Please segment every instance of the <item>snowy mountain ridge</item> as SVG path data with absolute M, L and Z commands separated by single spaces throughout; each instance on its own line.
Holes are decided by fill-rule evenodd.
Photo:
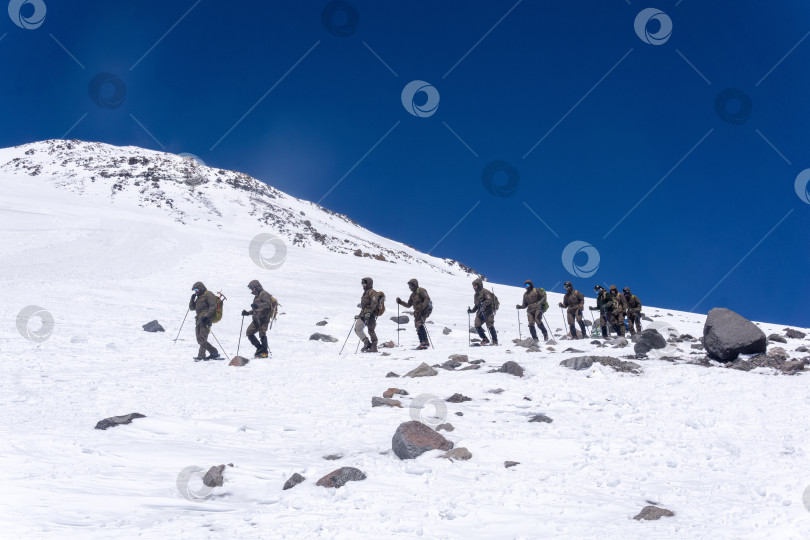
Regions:
M 112 204 L 127 203 L 132 206 L 157 208 L 181 224 L 206 222 L 221 228 L 247 214 L 253 220 L 252 226 L 271 230 L 289 244 L 304 247 L 319 245 L 332 252 L 370 257 L 385 261 L 406 261 L 424 265 L 454 275 L 470 275 L 478 273 L 458 261 L 428 256 L 410 247 L 372 233 L 348 217 L 314 203 L 295 198 L 244 173 L 208 167 L 192 155 L 178 155 L 135 147 L 118 147 L 103 143 L 74 140 L 48 140 L 0 150 L 0 172 L 45 178 L 52 185 L 74 193 L 107 199 Z

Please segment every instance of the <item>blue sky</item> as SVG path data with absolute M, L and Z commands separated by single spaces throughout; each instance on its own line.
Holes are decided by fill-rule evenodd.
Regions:
M 755 319 L 810 327 L 810 293 L 804 286 L 809 265 L 810 205 L 794 190 L 796 177 L 810 166 L 807 150 L 810 4 L 802 2 L 668 0 L 652 3 L 637 0 L 547 1 L 460 1 L 242 2 L 233 6 L 211 0 L 155 1 L 96 1 L 14 0 L 10 16 L 0 19 L 1 113 L 0 147 L 62 136 L 197 155 L 209 165 L 244 171 L 289 193 L 346 214 L 376 232 L 441 256 L 459 259 L 496 281 L 519 284 L 528 278 L 549 289 L 568 279 L 590 296 L 594 282 L 630 286 L 646 304 L 703 312 L 720 305 Z M 418 92 L 403 105 L 402 91 L 411 83 L 432 93 Z M 573 243 L 573 258 L 563 261 L 564 249 Z

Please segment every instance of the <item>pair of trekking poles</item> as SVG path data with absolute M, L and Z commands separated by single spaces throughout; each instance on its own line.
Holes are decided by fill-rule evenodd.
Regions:
M 521 323 L 520 318 L 520 312 L 518 309 L 517 314 L 518 319 L 519 339 L 522 341 Z M 551 332 L 550 324 L 548 322 L 544 312 L 541 309 L 542 319 L 544 320 L 549 332 Z
M 397 304 L 397 346 L 399 346 L 400 322 L 400 313 L 399 304 Z M 354 323 L 351 327 L 344 342 L 344 343 L 339 352 L 339 356 L 341 355 L 344 349 L 353 330 L 356 323 Z M 426 324 L 423 324 L 429 342 L 432 348 L 436 349 L 435 348 L 432 343 L 432 339 L 428 330 Z M 366 328 L 368 322 L 364 319 L 362 331 Z M 356 355 L 357 353 L 361 342 L 358 338 L 358 343 L 356 349 Z
M 242 331 L 244 326 L 244 320 L 245 316 L 243 314 L 242 321 L 240 327 L 239 337 L 237 351 L 236 356 L 239 356 L 239 352 L 241 344 Z M 188 315 L 190 311 L 190 307 L 187 311 L 181 324 L 181 326 L 175 339 L 173 340 L 175 345 L 178 339 Z M 222 351 L 225 352 L 227 358 L 229 356 L 223 347 L 214 333 L 212 328 L 211 334 L 219 346 Z M 268 331 L 272 330 L 272 327 L 276 318 L 275 314 L 271 321 Z

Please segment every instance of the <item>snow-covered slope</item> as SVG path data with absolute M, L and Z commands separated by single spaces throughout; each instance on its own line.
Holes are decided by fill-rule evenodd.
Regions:
M 642 374 L 619 373 L 601 365 L 579 372 L 559 366 L 561 360 L 586 353 L 617 357 L 632 354 L 632 348 L 600 348 L 588 340 L 564 341 L 558 294 L 550 294 L 548 319 L 558 344 L 534 354 L 510 343 L 520 332 L 513 307 L 523 292 L 517 287 L 493 285 L 503 305 L 496 321 L 503 347 L 468 349 L 466 308 L 472 301 L 471 277 L 464 266 L 427 256 L 356 226 L 351 220 L 291 197 L 237 173 L 201 168 L 188 160 L 145 150 L 68 141 L 50 141 L 0 151 L 0 318 L 0 468 L 5 476 L 0 497 L 0 536 L 20 538 L 620 538 L 806 538 L 810 518 L 801 498 L 810 481 L 806 466 L 810 450 L 809 399 L 806 376 L 777 376 L 769 369 L 746 372 L 686 363 L 703 355 L 688 341 L 671 345 L 677 361 L 641 360 Z M 250 305 L 249 280 L 258 279 L 282 302 L 281 314 L 269 337 L 274 357 L 239 368 L 190 360 L 197 350 L 192 327 L 187 321 L 174 345 L 194 281 L 228 294 L 225 318 L 213 328 L 227 355 L 236 355 L 242 311 Z M 406 280 L 417 277 L 436 304 L 430 331 L 436 350 L 412 351 L 417 339 L 410 323 L 388 356 L 355 354 L 355 338 L 337 355 L 353 321 L 364 275 L 390 298 L 378 330 L 381 340 L 396 340 L 394 297 L 407 295 Z M 400 423 L 415 417 L 433 425 L 449 421 L 455 428 L 446 438 L 472 452 L 472 460 L 451 462 L 433 452 L 402 462 L 391 452 L 391 438 Z M 176 481 L 182 470 L 229 463 L 224 484 L 200 502 L 181 497 Z M 388 372 L 403 374 L 422 363 L 439 364 L 455 353 L 486 361 L 479 370 L 447 371 L 425 378 L 385 378 Z M 269 268 L 255 262 L 250 243 L 263 232 L 279 235 L 288 244 L 286 258 Z M 705 316 L 650 307 L 645 313 L 682 333 L 700 337 Z M 29 306 L 39 306 L 54 318 L 52 334 L 39 341 L 36 319 L 23 332 L 33 332 L 35 340 L 25 339 L 17 329 L 18 315 Z M 343 465 L 360 468 L 369 478 L 335 490 L 315 486 L 317 479 Z M 390 387 L 407 389 L 402 408 L 371 408 L 371 399 Z M 631 519 L 650 500 L 676 513 L 653 523 Z M 104 432 L 93 428 L 100 419 L 133 412 L 147 416 Z M 511 359 L 526 368 L 525 378 L 489 372 Z M 307 478 L 303 484 L 282 492 L 283 482 L 297 471 Z M 140 326 L 156 318 L 166 327 L 166 333 L 144 333 Z M 308 340 L 315 331 L 337 336 L 338 344 Z M 806 340 L 791 340 L 784 346 L 795 359 Z M 462 404 L 442 401 L 457 391 L 473 399 Z M 527 422 L 540 412 L 554 419 L 552 424 Z M 761 324 L 766 334 L 783 332 L 781 325 Z M 410 406 L 427 396 L 437 398 L 426 408 Z M 353 256 L 355 249 L 387 259 Z M 251 349 L 242 338 L 241 354 Z M 507 459 L 521 464 L 505 469 Z

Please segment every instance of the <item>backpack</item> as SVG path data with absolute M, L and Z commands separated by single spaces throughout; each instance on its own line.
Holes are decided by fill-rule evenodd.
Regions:
M 272 306 L 270 310 L 269 318 L 271 319 L 275 319 L 277 315 L 278 309 L 279 304 L 276 298 L 271 294 L 270 295 Z
M 212 323 L 218 323 L 222 319 L 224 302 L 227 298 L 222 294 L 224 293 L 218 292 L 216 300 L 216 308 L 215 313 L 212 320 Z
M 497 312 L 498 311 L 500 306 L 498 297 L 496 296 L 494 292 L 492 292 L 493 299 L 492 303 L 493 311 Z
M 548 311 L 549 307 L 549 305 L 546 296 L 546 299 L 541 306 L 541 310 L 544 312 Z M 539 288 L 540 291 L 545 294 L 546 292 L 543 288 Z
M 379 300 L 377 310 L 375 316 L 379 316 L 384 314 L 385 310 L 385 295 L 382 291 L 378 291 L 379 295 Z

